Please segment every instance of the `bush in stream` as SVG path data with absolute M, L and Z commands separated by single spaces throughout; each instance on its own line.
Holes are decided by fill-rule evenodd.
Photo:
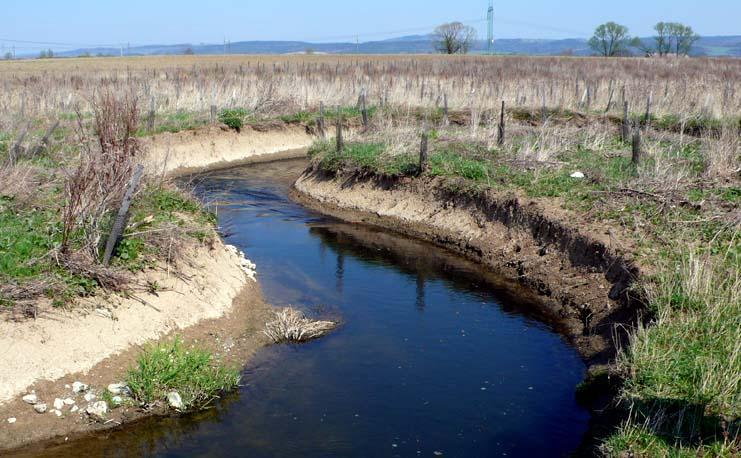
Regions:
M 158 403 L 166 402 L 168 393 L 177 392 L 182 400 L 182 411 L 204 408 L 225 392 L 234 389 L 239 383 L 241 376 L 237 369 L 228 367 L 214 357 L 209 351 L 198 348 L 188 348 L 183 345 L 181 339 L 177 338 L 171 342 L 149 347 L 139 357 L 136 366 L 130 369 L 126 377 L 126 382 L 136 400 L 147 406 L 151 406 Z

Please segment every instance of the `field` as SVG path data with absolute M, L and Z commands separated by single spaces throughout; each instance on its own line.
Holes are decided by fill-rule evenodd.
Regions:
M 330 172 L 357 170 L 388 176 L 446 178 L 449 185 L 466 192 L 492 190 L 545 199 L 567 212 L 575 224 L 600 222 L 611 226 L 618 247 L 634 256 L 644 274 L 634 289 L 647 302 L 643 323 L 630 331 L 630 345 L 622 350 L 610 371 L 622 380 L 619 401 L 626 418 L 600 448 L 604 454 L 618 456 L 732 455 L 739 452 L 739 419 L 741 404 L 741 307 L 739 270 L 741 211 L 741 59 L 615 59 L 554 57 L 320 56 L 259 57 L 251 56 L 177 57 L 109 59 L 90 58 L 0 63 L 0 281 L 16 286 L 0 290 L 0 302 L 9 308 L 35 294 L 85 295 L 105 285 L 105 275 L 65 264 L 29 262 L 59 248 L 65 234 L 60 216 L 69 198 L 63 171 L 79 166 L 81 132 L 91 130 L 105 104 L 133 107 L 126 133 L 132 137 L 194 129 L 219 121 L 236 128 L 268 129 L 297 123 L 320 136 L 311 152 L 316 165 Z M 165 184 L 151 183 L 137 204 L 133 221 L 155 229 L 180 226 L 179 233 L 201 240 L 211 215 Z M 135 271 L 148 258 L 162 256 L 162 239 L 130 237 L 117 254 L 118 266 Z M 76 250 L 88 245 L 90 235 L 76 229 L 68 233 Z M 339 114 L 346 133 L 341 147 L 331 138 Z M 421 136 L 428 146 L 426 161 L 420 164 Z M 53 272 L 55 284 L 38 283 L 38 279 Z M 160 220 L 143 222 L 154 211 L 168 216 Z M 24 241 L 4 247 L 2 238 Z

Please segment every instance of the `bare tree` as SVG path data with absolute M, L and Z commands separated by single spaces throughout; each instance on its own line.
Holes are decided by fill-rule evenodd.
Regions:
M 467 54 L 473 45 L 476 38 L 476 31 L 473 27 L 467 26 L 459 22 L 452 22 L 440 25 L 433 31 L 433 38 L 436 50 L 444 54 Z
M 628 54 L 628 46 L 631 45 L 631 40 L 628 32 L 628 28 L 614 22 L 608 22 L 601 25 L 596 28 L 593 36 L 589 41 L 589 46 L 598 54 L 606 57 L 610 57 L 624 55 Z

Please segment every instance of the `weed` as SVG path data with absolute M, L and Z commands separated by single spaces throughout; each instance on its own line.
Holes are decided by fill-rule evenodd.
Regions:
M 223 393 L 235 388 L 240 380 L 239 370 L 227 367 L 207 350 L 193 347 L 187 348 L 178 337 L 171 342 L 148 347 L 139 357 L 135 367 L 129 369 L 125 381 L 132 391 L 134 398 L 141 403 L 148 406 L 165 401 L 168 393 L 174 391 L 179 393 L 183 401 L 183 410 L 201 409 L 206 407 Z
M 247 119 L 248 113 L 246 109 L 240 108 L 232 108 L 228 109 L 224 109 L 219 112 L 218 117 L 219 121 L 231 128 L 235 130 L 239 131 L 243 128 L 246 117 Z

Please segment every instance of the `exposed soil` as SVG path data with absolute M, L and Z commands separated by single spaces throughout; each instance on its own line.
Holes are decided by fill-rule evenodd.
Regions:
M 605 364 L 613 357 L 619 343 L 625 336 L 616 325 L 629 325 L 635 321 L 642 302 L 631 293 L 631 285 L 640 272 L 628 254 L 631 247 L 609 228 L 592 225 L 577 226 L 566 212 L 553 202 L 525 198 L 510 194 L 498 194 L 492 191 L 469 193 L 453 189 L 442 179 L 387 178 L 359 172 L 328 176 L 317 169 L 310 169 L 295 183 L 292 197 L 309 207 L 346 220 L 379 226 L 429 241 L 459 253 L 538 293 L 542 312 L 554 320 L 580 351 L 588 365 Z
M 239 132 L 225 127 L 211 127 L 174 133 L 166 133 L 144 139 L 144 146 L 147 151 L 146 166 L 149 173 L 161 174 L 171 177 L 253 163 L 300 157 L 304 156 L 313 139 L 305 127 L 298 125 L 284 125 L 265 131 L 246 127 Z
M 111 410 L 106 423 L 91 421 L 83 411 L 86 404 L 82 394 L 76 396 L 68 386 L 78 380 L 90 385 L 91 389 L 101 392 L 110 384 L 122 381 L 127 367 L 134 363 L 141 350 L 141 345 L 135 345 L 120 353 L 105 359 L 87 371 L 68 374 L 58 380 L 37 382 L 30 387 L 40 398 L 49 404 L 56 398 L 64 399 L 70 397 L 76 400 L 81 411 L 70 413 L 66 407 L 61 418 L 49 412 L 40 415 L 19 398 L 0 407 L 0 454 L 32 456 L 35 450 L 112 428 L 118 428 L 152 415 L 167 415 L 171 413 L 163 410 L 143 410 L 136 407 L 123 407 Z M 262 331 L 265 322 L 272 318 L 272 307 L 264 303 L 259 286 L 256 282 L 249 282 L 234 300 L 234 304 L 230 311 L 222 317 L 204 320 L 186 329 L 171 331 L 159 340 L 167 340 L 179 336 L 186 343 L 196 342 L 223 358 L 228 364 L 241 366 L 253 356 L 258 349 L 270 343 Z M 6 419 L 10 417 L 16 418 L 16 423 L 10 425 Z M 13 450 L 27 444 L 34 444 L 29 447 Z
M 244 365 L 257 348 L 268 343 L 261 331 L 271 308 L 263 302 L 258 285 L 247 278 L 236 255 L 217 240 L 212 246 L 195 246 L 177 269 L 165 266 L 142 273 L 134 280 L 137 285 L 158 284 L 157 293 L 137 292 L 130 297 L 114 295 L 82 299 L 69 311 L 40 306 L 42 312 L 36 320 L 0 321 L 0 353 L 3 363 L 0 367 L 0 450 L 7 450 L 35 442 L 71 437 L 121 425 L 158 412 L 146 412 L 129 408 L 116 409 L 105 425 L 92 422 L 81 412 L 88 403 L 64 386 L 79 380 L 99 390 L 122 380 L 126 368 L 134 361 L 144 343 L 180 335 L 211 347 L 235 364 Z M 147 173 L 169 177 L 244 164 L 304 156 L 312 138 L 301 126 L 283 126 L 269 131 L 247 128 L 240 132 L 214 127 L 171 134 L 167 133 L 145 139 Z M 80 411 L 73 415 L 67 406 L 61 418 L 52 413 L 38 414 L 19 398 L 33 390 L 51 411 L 54 398 L 74 398 Z

